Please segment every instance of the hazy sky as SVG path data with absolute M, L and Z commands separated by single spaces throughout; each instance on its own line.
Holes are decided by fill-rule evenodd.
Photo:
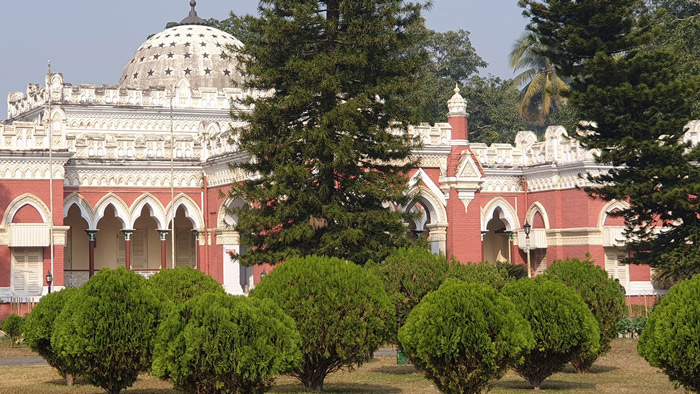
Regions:
M 25 91 L 28 83 L 43 83 L 47 68 L 47 61 L 51 60 L 53 72 L 63 72 L 65 81 L 74 85 L 88 83 L 99 85 L 117 83 L 123 68 L 133 53 L 146 39 L 148 35 L 162 30 L 168 21 L 179 21 L 186 17 L 190 9 L 188 0 L 3 0 L 0 9 L 3 16 L 0 22 L 0 36 L 2 40 L 0 55 L 0 119 L 7 118 L 7 93 L 13 91 Z M 471 32 L 471 40 L 478 53 L 490 66 L 480 73 L 509 78 L 514 75 L 507 64 L 507 55 L 513 43 L 524 29 L 526 22 L 517 6 L 517 0 L 434 0 L 432 9 L 426 13 L 427 27 L 439 31 L 462 29 Z M 256 13 L 257 0 L 198 0 L 197 10 L 200 17 L 224 19 L 231 10 L 239 14 Z

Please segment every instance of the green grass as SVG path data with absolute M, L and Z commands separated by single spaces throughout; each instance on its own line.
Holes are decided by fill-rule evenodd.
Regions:
M 579 375 L 569 366 L 562 372 L 553 375 L 542 384 L 541 390 L 550 393 L 633 393 L 637 394 L 682 393 L 674 390 L 673 385 L 661 371 L 648 365 L 636 352 L 636 340 L 625 339 L 613 341 L 612 351 L 597 362 L 589 374 Z M 353 371 L 342 371 L 327 377 L 323 392 L 350 394 L 390 394 L 399 393 L 422 394 L 438 394 L 432 383 L 420 375 L 416 374 L 412 366 L 397 366 L 394 357 L 378 357 Z M 58 374 L 48 366 L 0 366 L 0 393 L 102 393 L 101 389 L 80 382 L 72 387 L 67 387 Z M 126 391 L 131 394 L 173 394 L 177 393 L 169 384 L 147 374 L 142 374 L 136 385 Z M 525 393 L 532 392 L 526 381 L 510 371 L 506 376 L 495 384 L 491 393 L 502 394 Z M 272 389 L 272 393 L 300 394 L 304 392 L 301 385 L 291 377 L 279 377 Z M 17 357 L 17 348 L 11 349 L 0 341 L 0 357 Z M 34 355 L 25 345 L 22 355 Z

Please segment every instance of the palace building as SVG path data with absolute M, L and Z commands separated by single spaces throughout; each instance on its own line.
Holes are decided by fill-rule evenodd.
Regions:
M 247 204 L 222 198 L 233 183 L 246 178 L 246 173 L 230 169 L 228 163 L 251 159 L 238 148 L 229 131 L 238 124 L 231 116 L 232 99 L 264 93 L 238 89 L 231 81 L 243 79 L 227 49 L 243 45 L 231 35 L 204 24 L 193 9 L 181 25 L 157 33 L 141 45 L 126 62 L 116 85 L 70 84 L 59 73 L 49 72 L 42 84 L 28 84 L 27 91 L 8 94 L 8 118 L 0 127 L 0 319 L 12 312 L 13 305 L 35 302 L 50 289 L 79 286 L 101 267 L 124 267 L 148 277 L 161 269 L 188 265 L 212 276 L 231 294 L 246 294 L 269 266 L 244 267 L 234 257 L 244 251 L 234 227 L 237 218 L 227 215 L 227 208 Z M 519 131 L 512 145 L 469 143 L 467 104 L 457 90 L 446 105 L 449 123 L 415 125 L 408 131 L 423 140 L 423 148 L 414 152 L 419 161 L 407 187 L 417 198 L 403 209 L 417 211 L 420 217 L 407 225 L 415 234 L 425 234 L 433 250 L 466 262 L 506 260 L 526 264 L 529 251 L 533 274 L 542 273 L 555 259 L 590 257 L 620 282 L 631 298 L 656 294 L 649 267 L 618 264 L 626 254 L 622 246 L 623 220 L 609 215 L 626 203 L 594 200 L 576 187 L 587 185 L 583 174 L 606 170 L 560 126 L 548 127 L 542 141 L 531 131 Z M 689 124 L 686 137 L 697 143 L 700 138 L 700 121 Z M 526 222 L 532 229 L 525 235 Z

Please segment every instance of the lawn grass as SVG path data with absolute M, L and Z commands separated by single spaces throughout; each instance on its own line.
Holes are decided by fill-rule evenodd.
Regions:
M 589 374 L 578 375 L 571 366 L 542 382 L 541 391 L 552 393 L 627 393 L 646 394 L 669 393 L 680 394 L 682 390 L 674 391 L 673 385 L 661 371 L 648 365 L 636 352 L 637 339 L 622 339 L 612 342 L 612 351 L 597 362 Z M 424 377 L 415 373 L 412 366 L 398 366 L 394 357 L 378 357 L 353 371 L 342 371 L 327 377 L 323 392 L 355 394 L 390 394 L 399 393 L 422 394 L 439 394 L 438 390 Z M 103 393 L 101 389 L 80 382 L 72 387 L 67 387 L 58 374 L 47 365 L 33 366 L 0 366 L 0 393 L 42 393 Z M 138 394 L 177 394 L 170 384 L 147 374 L 142 374 L 137 382 L 127 393 Z M 490 393 L 502 394 L 532 392 L 526 381 L 510 371 L 506 376 L 495 384 Z M 304 392 L 301 385 L 291 377 L 279 377 L 270 393 L 300 394 Z M 9 346 L 1 345 L 0 357 L 16 357 L 16 347 L 11 352 Z M 24 355 L 35 355 L 24 346 Z

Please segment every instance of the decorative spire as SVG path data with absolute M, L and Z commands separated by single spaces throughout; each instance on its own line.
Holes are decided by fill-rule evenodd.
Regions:
M 207 25 L 207 22 L 203 19 L 199 17 L 198 17 L 197 13 L 195 9 L 196 5 L 196 1 L 195 0 L 191 0 L 190 2 L 191 10 L 187 18 L 183 19 L 180 23 L 182 25 Z
M 449 101 L 447 102 L 449 111 L 448 113 L 448 117 L 453 116 L 466 116 L 467 114 L 466 110 L 467 106 L 467 101 L 459 94 L 460 90 L 456 83 L 454 90 L 455 93 Z

